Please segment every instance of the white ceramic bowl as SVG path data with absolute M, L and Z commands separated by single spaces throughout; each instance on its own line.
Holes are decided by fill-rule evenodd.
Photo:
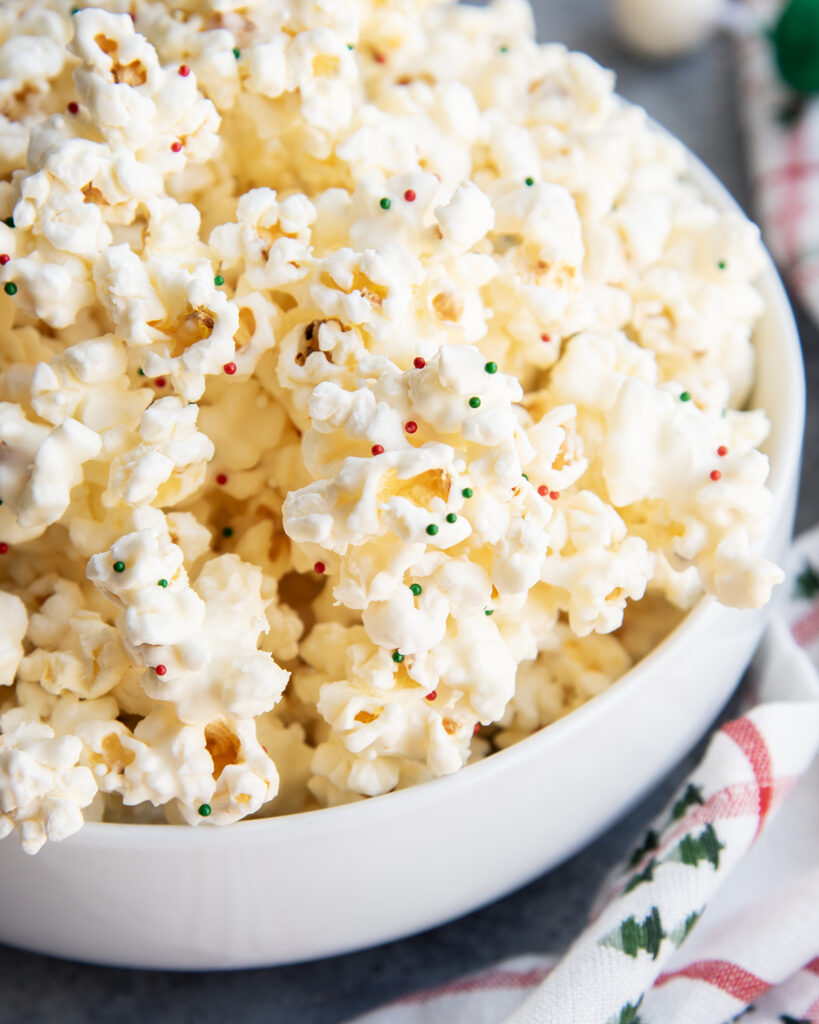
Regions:
M 0 844 L 0 941 L 45 953 L 106 964 L 153 968 L 208 969 L 281 964 L 346 952 L 404 936 L 464 914 L 515 889 L 568 857 L 615 821 L 693 746 L 728 698 L 749 661 L 764 626 L 764 613 L 733 611 L 705 598 L 670 636 L 614 686 L 571 715 L 513 747 L 446 778 L 364 802 L 284 818 L 244 822 L 225 828 L 91 824 L 61 845 L 48 845 L 34 858 L 23 855 L 15 835 Z M 766 546 L 770 556 L 779 557 L 791 536 L 804 418 L 804 376 L 797 330 L 781 283 L 770 260 L 760 283 L 768 309 L 755 335 L 759 366 L 755 403 L 767 410 L 774 428 L 767 446 L 775 502 Z M 725 208 L 735 205 L 720 183 L 692 156 L 692 176 L 715 203 Z

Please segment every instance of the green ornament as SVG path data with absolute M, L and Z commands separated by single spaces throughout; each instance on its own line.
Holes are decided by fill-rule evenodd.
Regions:
M 211 815 L 212 811 L 211 805 L 204 803 L 198 807 L 198 814 L 203 817 L 207 817 Z
M 446 521 L 451 524 L 454 524 L 457 520 L 457 515 L 454 513 L 450 513 L 446 515 Z
M 18 289 L 16 284 L 12 282 L 7 282 L 4 287 L 5 293 L 10 296 L 13 296 L 17 293 Z
M 395 650 L 392 655 L 392 659 L 395 663 L 400 664 L 404 659 L 404 655 Z
M 808 599 L 815 597 L 819 591 L 819 573 L 807 562 L 802 572 L 797 576 L 796 581 L 795 596 Z
M 681 402 L 687 402 L 691 400 L 691 394 L 687 391 L 683 391 L 679 397 Z
M 780 72 L 785 82 L 798 92 L 807 93 L 819 92 L 819 0 L 790 0 L 770 34 Z
M 467 487 L 462 490 L 462 496 L 466 499 L 470 499 L 473 495 L 473 488 Z
M 428 535 L 433 536 L 437 534 L 439 529 L 437 525 L 431 524 L 426 527 L 426 531 Z
M 239 59 L 241 55 L 241 51 L 238 47 L 234 47 L 232 51 L 235 58 L 235 59 Z
M 125 562 L 121 561 L 115 561 L 113 564 L 113 569 L 116 573 L 120 574 L 125 571 L 126 567 Z
M 227 539 L 233 536 L 234 531 L 232 527 L 227 526 L 222 528 L 221 533 L 223 537 Z
M 497 363 L 493 361 L 485 363 L 484 369 L 486 373 L 492 375 L 496 373 L 498 369 Z
M 468 404 L 471 408 L 476 409 L 480 407 L 481 403 L 481 399 L 476 396 L 469 398 Z
M 379 203 L 380 207 L 384 210 L 388 210 L 391 206 L 391 201 L 388 197 L 383 197 Z
M 416 583 L 412 583 L 409 588 L 414 596 L 419 596 L 422 592 L 422 586 Z
M 168 580 L 163 578 L 157 581 L 157 585 L 163 589 L 168 587 Z
M 220 287 L 224 284 L 225 278 L 221 275 L 216 275 L 214 278 L 214 282 L 215 286 Z

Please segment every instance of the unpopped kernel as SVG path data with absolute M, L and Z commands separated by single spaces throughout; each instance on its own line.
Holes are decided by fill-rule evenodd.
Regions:
M 497 0 L 483 8 L 436 0 L 201 0 L 110 0 L 78 9 L 65 0 L 8 0 L 0 9 L 0 836 L 16 829 L 29 853 L 93 820 L 221 824 L 363 799 L 445 774 L 533 733 L 612 685 L 707 591 L 729 606 L 760 607 L 783 575 L 757 553 L 770 508 L 765 413 L 746 410 L 754 378 L 753 327 L 764 307 L 753 281 L 763 265 L 757 230 L 737 214 L 718 212 L 687 179 L 683 150 L 613 94 L 613 76 L 587 57 L 534 41 L 531 13 L 524 0 Z

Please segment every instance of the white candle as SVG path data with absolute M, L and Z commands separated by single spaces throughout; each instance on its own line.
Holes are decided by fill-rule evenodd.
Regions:
M 613 0 L 615 25 L 622 40 L 629 48 L 643 56 L 655 59 L 673 58 L 688 53 L 704 42 L 717 26 L 724 4 L 724 0 Z

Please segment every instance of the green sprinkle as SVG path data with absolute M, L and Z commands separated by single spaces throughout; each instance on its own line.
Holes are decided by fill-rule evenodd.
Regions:
M 451 524 L 457 522 L 457 515 L 454 513 L 450 513 L 446 515 L 446 521 Z
M 479 408 L 481 404 L 481 398 L 474 396 L 470 398 L 468 403 L 471 408 L 475 409 Z
M 142 377 L 146 376 L 145 375 L 144 369 L 140 368 L 138 370 L 138 375 Z
M 222 275 L 216 275 L 214 278 L 214 282 L 215 286 L 220 287 L 224 284 L 225 280 Z
M 163 589 L 168 587 L 168 580 L 163 578 L 157 581 L 157 585 Z
M 497 363 L 493 361 L 485 363 L 484 369 L 486 373 L 491 375 L 496 373 L 498 369 Z
M 10 216 L 4 219 L 4 223 L 10 228 L 14 228 L 15 226 L 14 220 L 12 216 Z
M 494 613 L 494 609 L 485 609 L 485 614 L 486 616 L 490 616 Z
M 411 584 L 409 588 L 414 596 L 418 597 L 422 593 L 422 589 L 421 585 L 415 583 Z
M 724 260 L 720 260 L 718 263 L 718 268 L 721 270 L 725 270 L 727 267 L 727 262 Z
M 509 47 L 505 45 L 501 45 L 499 48 L 499 53 L 504 53 L 508 52 Z
M 116 573 L 120 573 L 124 572 L 126 568 L 126 564 L 122 561 L 117 561 L 113 563 L 113 569 Z
M 234 56 L 237 60 L 239 59 L 241 55 L 241 51 L 238 47 L 234 47 L 232 50 Z
M 529 479 L 528 475 L 524 472 L 522 472 L 522 476 L 525 480 L 529 481 Z
M 379 204 L 384 211 L 390 209 L 391 205 L 391 200 L 386 197 L 382 197 Z
M 233 536 L 234 532 L 233 527 L 227 526 L 222 529 L 221 533 L 223 538 L 229 538 Z
M 438 532 L 438 526 L 434 524 L 431 524 L 426 527 L 427 534 L 431 536 L 435 536 Z
M 198 810 L 198 814 L 203 817 L 209 817 L 212 813 L 212 806 L 206 803 L 204 803 L 199 806 Z
M 404 655 L 395 650 L 392 655 L 392 660 L 398 664 L 404 661 Z
M 534 178 L 530 177 L 526 177 L 525 182 L 526 186 L 530 187 L 534 185 Z
M 467 499 L 471 498 L 473 495 L 473 489 L 469 487 L 465 487 L 461 492 L 463 497 Z
M 355 48 L 354 44 L 348 43 L 347 46 L 348 50 L 353 51 Z
M 687 402 L 691 400 L 691 394 L 687 391 L 683 391 L 679 397 L 681 402 Z
M 12 282 L 7 282 L 4 287 L 5 293 L 10 296 L 14 296 L 17 292 L 18 288 L 16 284 Z

